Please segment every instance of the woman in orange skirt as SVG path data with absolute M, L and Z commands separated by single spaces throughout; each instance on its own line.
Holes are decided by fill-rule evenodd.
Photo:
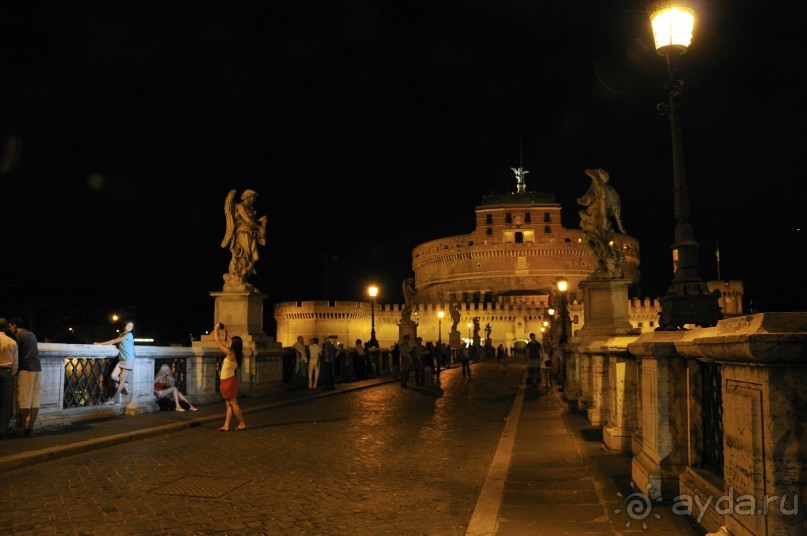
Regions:
M 238 394 L 238 386 L 235 374 L 236 369 L 243 357 L 243 343 L 241 337 L 234 335 L 230 341 L 222 323 L 218 323 L 214 329 L 215 340 L 220 348 L 225 354 L 220 373 L 220 392 L 226 403 L 226 416 L 224 424 L 219 431 L 230 431 L 230 424 L 233 414 L 240 423 L 234 430 L 239 431 L 247 429 L 237 398 Z M 220 331 L 224 331 L 224 341 L 221 340 Z

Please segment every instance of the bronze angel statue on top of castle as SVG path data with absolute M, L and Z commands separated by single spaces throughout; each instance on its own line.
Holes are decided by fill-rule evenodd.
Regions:
M 265 246 L 267 217 L 265 216 L 258 217 L 253 205 L 258 194 L 254 190 L 246 189 L 241 195 L 241 202 L 236 202 L 236 190 L 232 189 L 228 194 L 225 200 L 224 208 L 226 223 L 226 232 L 221 244 L 222 248 L 229 247 L 232 255 L 229 267 L 229 273 L 225 275 L 225 281 L 229 283 L 244 283 L 248 277 L 256 273 L 255 264 L 259 258 L 258 246 Z

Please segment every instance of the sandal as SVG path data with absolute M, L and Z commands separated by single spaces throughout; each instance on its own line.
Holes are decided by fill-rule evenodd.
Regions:
M 218 431 L 221 431 L 228 432 L 231 430 L 229 429 L 224 427 L 220 427 L 219 429 L 218 427 Z
M 242 431 L 247 429 L 247 426 L 245 425 L 241 426 L 239 426 L 234 430 L 237 431 Z

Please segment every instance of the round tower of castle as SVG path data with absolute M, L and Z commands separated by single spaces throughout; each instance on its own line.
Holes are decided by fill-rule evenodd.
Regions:
M 514 169 L 518 180 L 517 192 L 484 196 L 482 205 L 476 207 L 476 227 L 471 233 L 436 239 L 413 248 L 413 268 L 419 303 L 509 302 L 531 296 L 551 295 L 554 291 L 556 280 L 563 275 L 569 282 L 569 296 L 573 298 L 577 291 L 579 282 L 587 278 L 596 268 L 594 254 L 586 243 L 581 230 L 564 228 L 561 222 L 561 208 L 553 193 L 527 192 L 523 178 L 526 171 Z M 634 284 L 639 282 L 639 242 L 632 236 L 616 233 L 613 246 L 621 248 L 625 255 L 623 276 Z

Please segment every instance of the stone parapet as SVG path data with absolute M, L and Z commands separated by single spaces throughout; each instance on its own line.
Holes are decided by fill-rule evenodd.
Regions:
M 722 501 L 707 512 L 709 530 L 725 530 L 734 535 L 807 535 L 807 516 L 797 510 L 807 493 L 805 453 L 807 448 L 807 390 L 807 313 L 763 313 L 722 320 L 715 327 L 678 332 L 658 332 L 643 335 L 627 348 L 642 360 L 641 395 L 642 450 L 633 460 L 632 479 L 652 497 L 672 498 L 680 494 L 702 504 L 708 501 Z M 713 496 L 720 489 L 720 497 Z

